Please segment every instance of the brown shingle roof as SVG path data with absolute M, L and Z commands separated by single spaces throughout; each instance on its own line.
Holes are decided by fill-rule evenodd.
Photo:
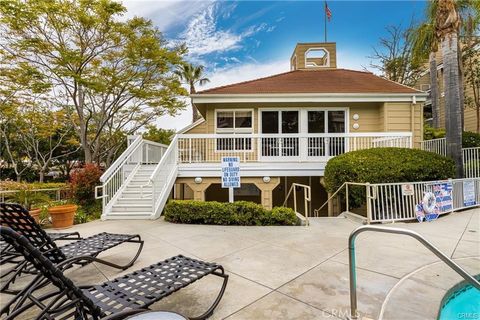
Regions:
M 377 76 L 372 73 L 345 69 L 329 69 L 327 70 L 297 70 L 249 81 L 213 88 L 198 92 L 198 94 L 257 94 L 280 93 L 420 93 L 422 92 L 403 85 Z

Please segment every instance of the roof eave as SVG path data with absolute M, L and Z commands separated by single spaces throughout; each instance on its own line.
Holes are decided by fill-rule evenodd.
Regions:
M 266 103 L 271 102 L 358 102 L 425 102 L 428 94 L 421 92 L 413 92 L 411 93 L 287 93 L 255 94 L 194 94 L 190 96 L 195 104 L 210 103 L 239 103 L 262 102 Z

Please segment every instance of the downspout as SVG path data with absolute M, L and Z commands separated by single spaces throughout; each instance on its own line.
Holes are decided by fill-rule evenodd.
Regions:
M 415 118 L 415 107 L 417 102 L 416 100 L 416 96 L 414 95 L 412 96 L 411 111 L 411 125 L 412 139 L 411 143 L 412 143 L 411 147 L 413 148 L 414 147 L 415 133 L 415 122 L 414 124 Z

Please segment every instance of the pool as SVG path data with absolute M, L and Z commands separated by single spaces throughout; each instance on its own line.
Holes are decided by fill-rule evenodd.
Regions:
M 480 319 L 480 291 L 469 284 L 465 282 L 462 282 L 450 289 L 443 299 L 441 305 L 438 320 L 456 320 L 460 319 L 465 320 Z M 476 279 L 480 278 L 477 275 Z

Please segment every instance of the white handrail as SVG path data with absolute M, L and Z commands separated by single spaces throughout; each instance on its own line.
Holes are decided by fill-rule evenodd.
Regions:
M 310 186 L 302 184 L 296 183 L 292 183 L 290 190 L 289 190 L 282 206 L 286 206 L 288 200 L 293 190 L 294 204 L 294 210 L 296 215 L 299 216 L 303 216 L 297 210 L 297 202 L 296 191 L 296 187 L 300 187 L 304 189 L 304 204 L 305 214 L 303 215 L 304 219 L 305 217 L 306 225 L 309 225 L 309 219 L 308 221 L 309 213 L 308 215 L 309 210 L 308 203 L 310 203 L 311 199 L 311 190 Z
M 105 182 L 108 178 L 112 176 L 116 170 L 124 164 L 131 155 L 135 152 L 137 148 L 142 142 L 142 136 L 138 136 L 127 148 L 115 161 L 102 175 L 100 178 L 100 182 Z
M 142 186 L 141 187 L 141 195 L 143 198 L 143 187 L 148 185 L 152 185 L 152 201 L 153 213 L 156 214 L 158 208 L 161 202 L 165 200 L 165 194 L 161 193 L 166 191 L 176 176 L 177 170 L 177 143 L 178 137 L 176 134 L 159 162 L 150 176 L 147 184 Z M 162 187 L 162 190 L 158 190 L 159 186 L 156 186 L 156 182 L 162 177 L 166 178 Z M 162 172 L 166 173 L 162 176 L 161 174 Z

